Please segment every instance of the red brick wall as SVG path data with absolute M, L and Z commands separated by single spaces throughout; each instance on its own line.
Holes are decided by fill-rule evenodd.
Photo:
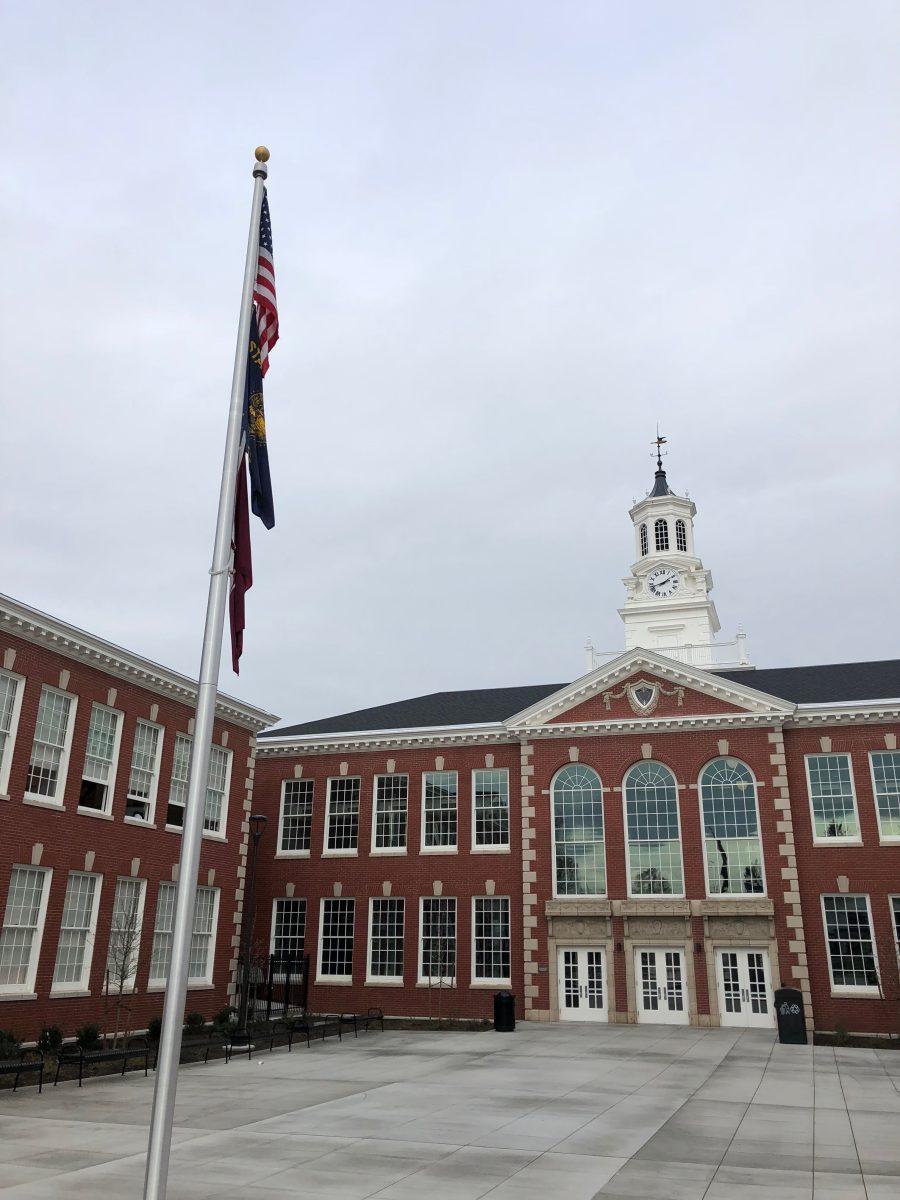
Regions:
M 137 877 L 147 881 L 136 989 L 131 1001 L 130 1027 L 141 1028 L 162 1011 L 163 993 L 146 991 L 159 881 L 169 881 L 180 854 L 181 835 L 164 827 L 176 732 L 186 733 L 194 710 L 186 705 L 29 642 L 0 635 L 0 657 L 9 647 L 16 650 L 13 672 L 26 678 L 7 798 L 0 802 L 0 913 L 5 906 L 12 866 L 32 864 L 32 846 L 43 844 L 39 866 L 53 870 L 35 988 L 37 1000 L 0 999 L 0 1025 L 26 1040 L 33 1039 L 43 1024 L 57 1024 L 67 1036 L 86 1021 L 104 1026 L 113 1018 L 104 1011 L 103 987 L 116 878 L 131 875 L 132 858 L 141 859 Z M 211 1015 L 227 1002 L 228 964 L 232 954 L 236 884 L 250 734 L 236 725 L 215 721 L 214 741 L 219 745 L 226 730 L 233 759 L 225 842 L 203 838 L 200 881 L 205 884 L 212 869 L 220 895 L 213 987 L 190 989 L 187 1007 Z M 42 683 L 58 687 L 62 670 L 71 672 L 65 691 L 78 697 L 62 810 L 22 802 Z M 91 871 L 103 877 L 87 996 L 69 997 L 50 994 L 68 872 L 84 870 L 87 850 L 96 854 Z M 115 708 L 125 713 L 110 821 L 76 811 L 92 702 L 106 705 L 109 688 L 117 689 Z M 154 828 L 124 824 L 123 819 L 136 718 L 150 719 L 150 708 L 158 704 L 157 723 L 165 727 Z
M 521 834 L 518 744 L 435 749 L 258 758 L 254 783 L 254 809 L 268 814 L 269 823 L 260 852 L 258 923 L 255 941 L 269 947 L 272 899 L 286 895 L 285 884 L 294 882 L 296 897 L 307 899 L 306 951 L 310 956 L 315 981 L 321 898 L 333 896 L 333 883 L 342 882 L 342 896 L 356 899 L 353 986 L 311 983 L 309 1005 L 315 1011 L 360 1010 L 376 1004 L 395 1016 L 437 1014 L 437 995 L 418 985 L 419 897 L 433 895 L 433 880 L 441 880 L 443 895 L 457 897 L 457 973 L 455 989 L 443 989 L 440 1000 L 443 1016 L 484 1017 L 492 1015 L 492 998 L 499 985 L 470 987 L 472 897 L 486 895 L 485 880 L 494 880 L 496 896 L 510 897 L 512 989 L 522 1001 Z M 365 985 L 369 898 L 383 896 L 382 883 L 390 880 L 392 896 L 405 898 L 404 987 Z M 485 768 L 485 754 L 494 754 L 494 769 L 508 768 L 510 785 L 510 852 L 471 853 L 472 769 Z M 423 772 L 435 769 L 435 756 L 444 757 L 443 770 L 458 771 L 458 853 L 420 853 Z M 394 759 L 396 773 L 409 773 L 408 852 L 404 855 L 370 853 L 374 774 L 387 772 L 387 759 Z M 361 777 L 359 852 L 357 857 L 322 857 L 327 777 L 340 775 L 340 762 L 348 763 L 348 775 Z M 282 780 L 292 778 L 295 762 L 303 765 L 303 778 L 315 780 L 310 858 L 275 858 L 275 852 Z
M 840 1023 L 850 1031 L 874 1031 L 900 1033 L 900 984 L 896 946 L 888 899 L 891 894 L 900 894 L 900 845 L 880 844 L 868 754 L 869 750 L 885 750 L 885 732 L 900 735 L 899 725 L 862 725 L 827 729 L 785 730 L 785 744 L 810 977 L 817 1029 L 832 1030 Z M 847 876 L 849 893 L 869 895 L 884 999 L 832 995 L 820 896 L 839 892 L 838 875 Z M 830 736 L 832 753 L 850 753 L 862 845 L 814 845 L 804 755 L 824 752 L 819 739 Z

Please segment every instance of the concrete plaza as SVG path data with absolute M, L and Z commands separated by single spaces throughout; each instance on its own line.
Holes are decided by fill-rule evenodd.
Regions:
M 768 1032 L 636 1026 L 520 1026 L 515 1034 L 383 1032 L 240 1060 L 189 1066 L 181 1070 L 169 1200 L 364 1200 L 477 1200 L 578 1200 L 652 1197 L 656 1200 L 884 1200 L 900 1198 L 900 1052 L 779 1046 Z M 140 1196 L 153 1080 L 134 1074 L 44 1090 L 0 1093 L 0 1194 L 2 1200 Z

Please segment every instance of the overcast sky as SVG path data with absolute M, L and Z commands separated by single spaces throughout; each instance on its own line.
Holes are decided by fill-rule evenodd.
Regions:
M 697 501 L 696 547 L 713 574 L 723 637 L 744 623 L 755 663 L 765 666 L 897 657 L 898 519 L 900 11 L 892 2 L 447 2 L 172 4 L 21 3 L 4 6 L 2 235 L 4 271 L 1 591 L 192 675 L 198 665 L 250 199 L 252 147 L 267 143 L 281 330 L 265 392 L 277 525 L 270 534 L 254 521 L 254 574 L 241 679 L 223 662 L 222 687 L 295 721 L 445 688 L 567 681 L 582 673 L 585 638 L 608 650 L 624 645 L 618 609 L 634 546 L 627 508 L 651 486 L 655 422 L 670 437 L 669 482 Z

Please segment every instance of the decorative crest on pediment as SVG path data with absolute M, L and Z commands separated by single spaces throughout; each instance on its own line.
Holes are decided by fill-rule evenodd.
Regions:
M 676 702 L 679 707 L 683 706 L 684 688 L 675 686 L 669 688 L 657 681 L 643 678 L 626 684 L 619 690 L 607 690 L 601 694 L 605 709 L 609 711 L 613 700 L 626 698 L 632 710 L 639 715 L 649 715 L 655 711 L 661 695 L 676 697 Z

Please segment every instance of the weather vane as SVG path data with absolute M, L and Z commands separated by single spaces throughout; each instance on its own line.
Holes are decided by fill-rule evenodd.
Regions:
M 651 444 L 656 447 L 657 465 L 657 469 L 661 471 L 663 469 L 662 464 L 662 456 L 663 458 L 662 446 L 667 443 L 667 438 L 659 434 L 659 428 L 657 423 L 656 437 Z

